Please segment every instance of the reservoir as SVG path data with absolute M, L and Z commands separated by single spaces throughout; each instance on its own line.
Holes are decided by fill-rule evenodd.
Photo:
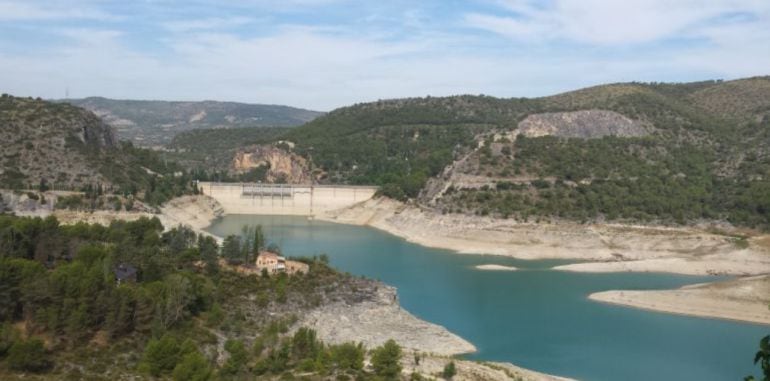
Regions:
M 684 380 L 718 381 L 742 380 L 744 376 L 759 373 L 752 361 L 760 339 L 770 333 L 770 327 L 726 321 L 680 316 L 608 305 L 589 301 L 586 297 L 593 292 L 617 289 L 643 290 L 675 288 L 687 284 L 716 280 L 718 278 L 659 274 L 590 274 L 553 271 L 548 268 L 566 261 L 523 261 L 497 256 L 459 255 L 449 251 L 422 247 L 373 228 L 309 220 L 304 217 L 276 216 L 229 215 L 215 221 L 207 230 L 216 235 L 239 234 L 243 225 L 262 225 L 269 242 L 278 243 L 286 256 L 309 256 L 327 254 L 333 266 L 343 271 L 376 279 L 397 287 L 401 305 L 417 317 L 443 326 L 474 344 L 479 351 L 466 356 L 470 359 L 507 362 L 541 372 L 585 380 L 609 381 Z M 519 271 L 481 271 L 473 267 L 480 264 L 499 264 L 519 267 Z

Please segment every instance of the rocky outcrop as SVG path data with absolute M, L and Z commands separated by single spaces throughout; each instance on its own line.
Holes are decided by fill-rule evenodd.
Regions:
M 530 115 L 519 123 L 518 128 L 521 134 L 528 137 L 553 136 L 568 138 L 575 138 L 592 139 L 606 136 L 629 137 L 636 137 L 649 135 L 652 129 L 648 124 L 628 118 L 623 115 L 613 111 L 601 110 L 580 110 L 582 111 L 544 113 Z
M 298 155 L 272 145 L 255 145 L 241 149 L 236 153 L 232 163 L 232 169 L 238 173 L 244 173 L 250 170 L 260 167 L 266 167 L 267 169 L 265 181 L 271 183 L 308 184 L 311 181 L 309 166 L 306 159 Z
M 368 298 L 354 303 L 339 301 L 324 305 L 305 314 L 297 325 L 311 328 L 317 331 L 320 338 L 327 343 L 360 342 L 369 349 L 381 345 L 391 338 L 406 349 L 449 356 L 477 351 L 473 345 L 442 327 L 419 319 L 400 307 L 395 288 L 379 283 Z
M 2 155 L 0 155 L 0 187 L 16 189 L 36 187 L 43 181 L 50 186 L 78 188 L 88 184 L 107 184 L 107 180 L 97 169 L 103 165 L 104 155 L 120 153 L 113 129 L 92 113 L 69 105 L 52 103 L 46 101 L 3 95 L 0 99 L 0 142 L 2 142 Z

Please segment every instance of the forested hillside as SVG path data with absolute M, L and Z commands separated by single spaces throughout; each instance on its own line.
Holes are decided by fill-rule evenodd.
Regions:
M 136 100 L 117 100 L 98 97 L 80 99 L 70 99 L 63 101 L 93 112 L 115 128 L 120 139 L 130 141 L 138 146 L 147 147 L 161 146 L 171 142 L 175 135 L 183 132 L 197 129 L 214 128 L 264 127 L 266 126 L 283 127 L 300 125 L 317 117 L 323 113 L 314 111 L 278 105 L 246 104 L 242 103 L 209 101 L 195 102 L 179 102 Z
M 251 127 L 249 128 L 208 129 L 198 129 L 177 134 L 167 146 L 167 150 L 163 151 L 161 155 L 182 165 L 193 170 L 200 169 L 199 173 L 207 172 L 210 174 L 214 172 L 225 174 L 231 168 L 233 159 L 238 149 L 246 146 L 269 143 L 279 139 L 290 130 L 285 127 Z
M 134 222 L 115 222 L 108 227 L 84 224 L 60 226 L 55 218 L 37 219 L 0 215 L 0 380 L 164 379 L 205 381 L 212 379 L 232 380 L 302 376 L 314 379 L 395 379 L 401 372 L 399 345 L 391 341 L 371 352 L 371 368 L 363 367 L 368 350 L 358 343 L 324 344 L 313 331 L 302 327 L 290 332 L 299 315 L 331 300 L 342 300 L 354 305 L 370 297 L 379 283 L 335 272 L 320 258 L 303 259 L 311 267 L 307 275 L 242 275 L 221 258 L 216 240 L 181 227 L 165 231 L 157 219 L 144 218 Z M 253 257 L 259 246 L 239 244 L 233 249 Z M 240 242 L 239 237 L 228 240 Z
M 91 112 L 66 104 L 3 95 L 0 99 L 0 140 L 2 148 L 0 155 L 0 187 L 7 189 L 65 190 L 84 191 L 95 193 L 111 192 L 126 196 L 136 197 L 154 204 L 158 204 L 172 197 L 191 192 L 191 177 L 180 167 L 164 160 L 154 152 L 133 147 L 130 143 L 118 142 L 112 129 Z
M 283 137 L 298 144 L 295 149 L 328 173 L 326 181 L 381 185 L 383 194 L 402 199 L 411 198 L 442 211 L 484 214 L 521 219 L 550 219 L 632 221 L 681 224 L 702 221 L 727 221 L 742 226 L 770 228 L 770 77 L 759 77 L 733 81 L 710 81 L 684 84 L 630 83 L 599 86 L 543 98 L 527 99 L 499 99 L 483 96 L 407 99 L 361 104 L 336 110 L 289 132 Z M 645 133 L 629 136 L 589 133 L 584 137 L 558 137 L 553 134 L 521 136 L 517 126 L 526 116 L 556 112 L 558 117 L 540 119 L 570 122 L 572 111 L 581 111 L 582 124 L 601 126 L 603 130 L 614 131 L 605 119 L 609 110 L 644 126 Z M 545 126 L 551 131 L 565 126 Z

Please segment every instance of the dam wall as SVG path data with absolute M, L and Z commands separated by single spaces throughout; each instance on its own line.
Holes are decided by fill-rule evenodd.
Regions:
M 298 215 L 309 216 L 354 205 L 372 198 L 379 188 L 371 186 L 339 186 L 245 183 L 232 183 L 198 182 L 198 188 L 200 192 L 213 198 L 220 203 L 226 214 Z

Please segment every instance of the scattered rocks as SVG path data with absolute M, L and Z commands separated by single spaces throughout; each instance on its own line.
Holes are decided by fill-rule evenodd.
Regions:
M 519 123 L 519 132 L 528 137 L 553 136 L 571 138 L 596 139 L 606 136 L 635 137 L 650 135 L 651 127 L 645 123 L 628 118 L 623 115 L 613 111 L 601 110 L 579 110 L 581 111 L 546 113 L 530 115 Z

